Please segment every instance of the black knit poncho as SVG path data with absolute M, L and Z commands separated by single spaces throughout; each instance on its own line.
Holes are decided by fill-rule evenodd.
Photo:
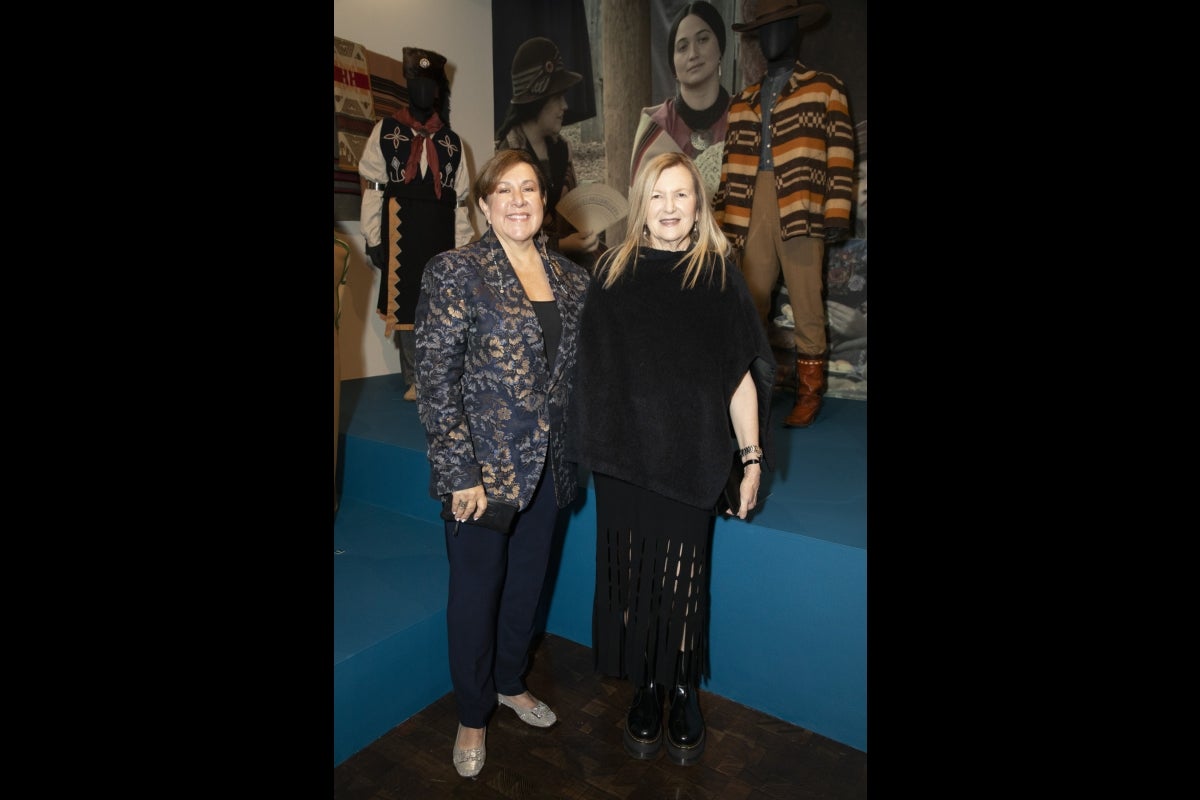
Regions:
M 729 417 L 729 402 L 743 375 L 750 368 L 758 390 L 760 443 L 764 449 L 764 469 L 771 464 L 769 413 L 777 368 L 773 353 L 743 278 L 732 261 L 727 261 L 725 289 L 703 275 L 694 289 L 682 288 L 683 267 L 675 267 L 683 253 L 641 248 L 637 266 L 609 290 L 594 282 L 582 314 L 578 366 L 569 429 L 567 458 L 592 471 L 607 474 L 693 506 L 712 509 L 725 483 L 736 444 Z

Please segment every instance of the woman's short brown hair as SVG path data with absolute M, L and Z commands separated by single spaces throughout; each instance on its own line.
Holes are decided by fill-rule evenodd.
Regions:
M 540 166 L 535 157 L 523 149 L 504 149 L 496 152 L 481 169 L 475 179 L 472 191 L 476 205 L 482 202 L 486 203 L 486 198 L 495 191 L 502 175 L 520 163 L 525 163 L 533 167 L 538 183 L 543 205 L 547 199 L 547 182 Z

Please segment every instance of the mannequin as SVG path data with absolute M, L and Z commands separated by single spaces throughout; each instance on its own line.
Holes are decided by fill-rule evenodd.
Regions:
M 765 327 L 768 323 L 772 293 L 782 273 L 795 321 L 793 340 L 796 351 L 797 389 L 795 405 L 783 422 L 788 427 L 808 427 L 817 415 L 826 383 L 827 341 L 823 283 L 824 245 L 844 240 L 849 235 L 854 173 L 854 134 L 845 87 L 837 76 L 807 67 L 798 58 L 801 30 L 817 23 L 828 11 L 822 3 L 799 0 L 758 0 L 754 19 L 731 27 L 736 31 L 754 31 L 768 65 L 761 81 L 746 87 L 731 103 L 726 144 L 715 205 L 717 218 L 739 254 L 739 263 Z
M 407 385 L 404 400 L 416 400 L 414 380 L 414 314 L 424 266 L 434 255 L 467 244 L 474 235 L 468 208 L 470 182 L 460 137 L 449 128 L 449 91 L 444 69 L 446 58 L 431 51 L 405 47 L 403 65 L 410 105 L 377 122 L 368 140 L 358 169 L 365 182 L 359 223 L 371 264 L 382 271 L 376 311 L 385 322 L 385 335 L 392 336 L 399 351 L 401 371 Z

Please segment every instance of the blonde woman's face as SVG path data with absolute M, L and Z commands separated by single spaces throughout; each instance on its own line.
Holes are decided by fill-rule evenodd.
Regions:
M 691 232 L 697 218 L 697 198 L 692 174 L 686 167 L 677 165 L 663 171 L 654 185 L 648 200 L 645 224 L 649 232 L 649 243 L 654 249 L 674 251 L 685 250 L 691 245 Z
M 480 205 L 489 225 L 501 240 L 507 243 L 525 243 L 540 231 L 544 214 L 544 206 L 536 174 L 532 166 L 523 162 L 515 165 L 500 176 L 495 188 Z
M 682 20 L 677 31 L 673 48 L 673 61 L 676 77 L 683 86 L 696 86 L 718 81 L 721 56 L 719 42 L 716 35 L 708 24 L 697 15 L 689 15 Z

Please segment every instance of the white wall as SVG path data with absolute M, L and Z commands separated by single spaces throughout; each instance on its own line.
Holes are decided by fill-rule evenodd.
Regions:
M 446 70 L 451 92 L 451 125 L 463 141 L 470 176 L 494 153 L 492 121 L 493 117 L 491 0 L 334 0 L 333 35 L 363 45 L 368 49 L 401 61 L 404 47 L 418 47 L 438 52 L 447 58 Z M 399 360 L 395 345 L 384 334 L 384 323 L 374 311 L 381 273 L 368 262 L 357 220 L 338 223 L 334 232 L 352 247 L 347 283 L 342 289 L 342 308 L 339 335 L 342 380 L 346 380 L 400 372 Z M 476 234 L 483 230 L 482 218 L 474 207 Z

